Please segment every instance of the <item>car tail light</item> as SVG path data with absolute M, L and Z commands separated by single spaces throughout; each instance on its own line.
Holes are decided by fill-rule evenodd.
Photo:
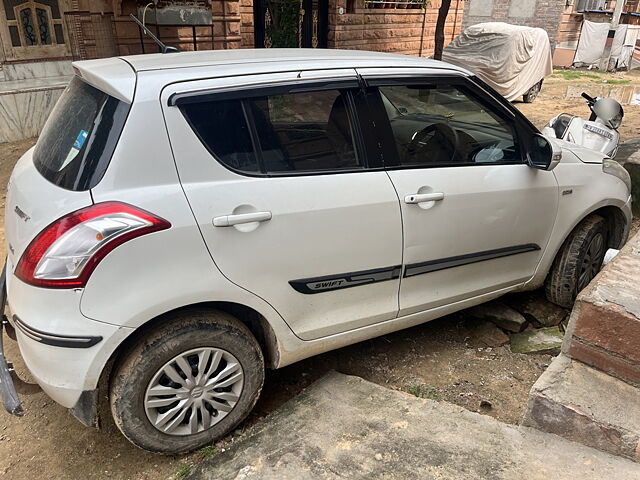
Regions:
M 118 246 L 134 238 L 153 232 L 170 228 L 170 223 L 165 220 L 150 213 L 127 204 L 116 202 L 104 202 L 73 212 L 55 221 L 38 234 L 28 246 L 17 264 L 15 275 L 24 282 L 35 286 L 51 288 L 75 288 L 84 287 L 96 266 L 107 254 Z

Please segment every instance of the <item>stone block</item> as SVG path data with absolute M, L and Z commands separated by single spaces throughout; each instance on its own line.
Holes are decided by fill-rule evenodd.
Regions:
M 545 327 L 555 326 L 560 324 L 568 315 L 568 311 L 548 301 L 545 297 L 543 292 L 539 290 L 532 292 L 517 293 L 505 297 L 504 302 L 522 314 L 530 321 Z
M 511 351 L 514 353 L 541 353 L 556 354 L 560 352 L 563 339 L 563 334 L 559 327 L 549 327 L 545 328 L 529 330 L 519 333 L 510 335 L 511 345 Z
M 490 322 L 482 322 L 473 328 L 470 336 L 473 345 L 480 347 L 498 347 L 509 343 L 509 337 L 492 323 Z
M 468 310 L 465 313 L 475 318 L 489 321 L 501 328 L 513 332 L 521 332 L 526 327 L 527 321 L 521 314 L 503 303 L 495 301 L 479 305 Z
M 531 388 L 527 409 L 523 419 L 523 425 L 533 427 L 612 454 L 622 456 L 638 462 L 640 458 L 640 392 L 637 388 L 563 355 L 559 355 Z

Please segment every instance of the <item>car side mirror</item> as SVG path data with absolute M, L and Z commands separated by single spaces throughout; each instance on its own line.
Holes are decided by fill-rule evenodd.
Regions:
M 527 155 L 527 162 L 530 167 L 549 171 L 554 169 L 560 162 L 562 158 L 562 150 L 559 146 L 541 134 L 536 134 L 532 136 Z

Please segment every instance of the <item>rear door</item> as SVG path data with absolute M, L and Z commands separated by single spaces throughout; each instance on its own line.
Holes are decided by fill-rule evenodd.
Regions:
M 400 268 L 402 261 L 402 236 L 399 204 L 392 183 L 376 161 L 375 149 L 367 148 L 367 133 L 359 126 L 365 104 L 353 69 L 327 72 L 298 72 L 256 76 L 241 79 L 215 79 L 168 86 L 162 95 L 168 129 L 182 183 L 208 247 L 219 269 L 232 281 L 268 301 L 285 319 L 297 335 L 304 339 L 313 339 L 391 319 L 397 316 Z
M 514 114 L 494 101 L 465 78 L 406 73 L 363 69 L 359 70 L 370 85 L 370 100 L 379 113 L 380 136 L 388 149 L 385 153 L 385 164 L 400 200 L 404 230 L 404 267 L 400 293 L 400 316 L 431 309 L 517 285 L 532 277 L 548 241 L 555 220 L 558 201 L 558 186 L 553 172 L 533 169 L 525 161 L 527 137 Z

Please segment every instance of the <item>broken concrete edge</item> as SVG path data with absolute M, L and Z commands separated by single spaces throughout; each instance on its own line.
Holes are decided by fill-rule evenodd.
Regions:
M 510 425 L 446 402 L 436 402 L 403 394 L 357 377 L 330 372 L 273 412 L 261 422 L 252 426 L 225 450 L 206 459 L 191 471 L 188 478 L 193 480 L 288 479 L 305 480 L 351 478 L 399 480 L 409 478 L 453 478 L 461 480 L 525 478 L 529 480 L 601 480 L 605 478 L 620 480 L 637 480 L 637 465 L 630 460 L 614 456 L 529 427 Z
M 605 452 L 640 462 L 640 403 L 634 402 L 640 391 L 626 383 L 561 354 L 555 359 L 531 389 L 527 407 L 521 424 L 574 441 Z

